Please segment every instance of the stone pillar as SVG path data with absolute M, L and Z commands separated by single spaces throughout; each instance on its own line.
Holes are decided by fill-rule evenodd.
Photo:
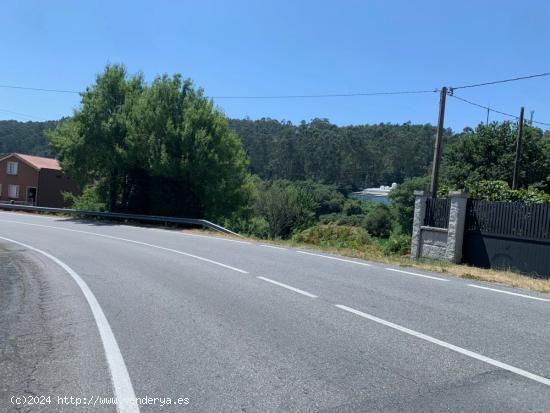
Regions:
M 448 229 L 446 255 L 447 260 L 454 263 L 460 263 L 462 256 L 462 250 L 467 207 L 468 194 L 460 191 L 454 192 L 449 192 L 450 202 L 449 222 Z
M 422 191 L 414 191 L 415 199 L 415 205 L 413 219 L 412 237 L 411 244 L 411 258 L 415 259 L 419 258 L 420 254 L 421 244 L 421 226 L 423 225 L 424 221 L 426 206 L 427 195 Z

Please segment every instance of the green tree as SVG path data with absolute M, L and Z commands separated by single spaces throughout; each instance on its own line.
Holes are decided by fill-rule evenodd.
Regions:
M 303 229 L 313 224 L 315 220 L 315 211 L 318 204 L 314 198 L 313 193 L 303 186 L 293 184 L 287 181 L 278 180 L 273 182 L 264 184 L 258 196 L 256 207 L 257 213 L 267 221 L 269 228 L 269 234 L 271 238 L 275 238 L 279 237 L 286 238 L 290 236 L 293 231 Z
M 391 191 L 389 196 L 392 201 L 392 205 L 396 212 L 398 222 L 403 232 L 407 233 L 411 233 L 412 229 L 414 210 L 414 205 L 415 201 L 414 190 L 420 190 L 427 191 L 429 184 L 429 176 L 424 177 L 418 177 L 406 179 L 401 185 Z
M 248 162 L 240 142 L 229 128 L 225 117 L 201 91 L 179 75 L 157 77 L 150 86 L 145 84 L 141 75 L 129 77 L 123 65 L 108 66 L 98 77 L 95 84 L 82 93 L 82 104 L 71 119 L 61 124 L 51 135 L 52 146 L 60 152 L 62 165 L 66 172 L 77 179 L 83 187 L 93 187 L 110 210 L 198 217 L 220 220 L 244 213 L 250 203 L 252 183 L 247 170 Z
M 489 125 L 480 125 L 474 130 L 468 129 L 457 139 L 446 148 L 443 158 L 442 167 L 442 179 L 452 187 L 459 188 L 466 188 L 472 183 L 480 181 L 488 181 L 503 180 L 511 186 L 512 181 L 517 134 L 517 126 L 509 122 L 498 123 L 494 122 Z M 548 190 L 550 182 L 550 164 L 549 159 L 550 135 L 542 133 L 540 129 L 525 125 L 523 134 L 521 155 L 519 165 L 519 187 L 526 187 L 533 184 Z
M 386 238 L 390 236 L 391 231 L 393 227 L 394 219 L 393 215 L 390 209 L 387 205 L 379 204 L 372 208 L 368 213 L 365 219 L 364 224 L 364 228 L 373 236 Z

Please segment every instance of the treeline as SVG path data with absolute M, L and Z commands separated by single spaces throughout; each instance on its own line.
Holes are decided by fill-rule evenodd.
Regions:
M 241 141 L 250 161 L 249 171 L 265 180 L 283 179 L 295 181 L 300 180 L 310 180 L 335 185 L 345 191 L 355 190 L 370 186 L 388 185 L 394 182 L 401 183 L 408 177 L 427 175 L 432 160 L 435 127 L 429 124 L 415 125 L 408 123 L 400 125 L 388 124 L 366 125 L 338 127 L 325 119 L 316 119 L 296 125 L 271 119 L 251 120 L 228 119 L 229 126 Z M 0 121 L 0 153 L 19 152 L 42 156 L 56 156 L 57 152 L 48 142 L 44 132 L 56 128 L 58 121 L 34 122 Z M 451 131 L 447 131 L 447 137 L 452 137 Z
M 46 136 L 46 132 L 55 128 L 60 121 L 52 121 L 36 122 L 32 121 L 26 122 L 21 122 L 13 120 L 4 120 L 0 122 L 0 155 L 15 152 L 23 153 L 40 156 L 53 157 L 56 155 L 56 150 L 52 148 L 49 144 Z
M 394 182 L 401 183 L 405 178 L 427 174 L 432 160 L 435 131 L 435 127 L 429 124 L 417 125 L 406 123 L 401 125 L 386 124 L 350 126 L 339 127 L 324 119 L 316 119 L 296 125 L 271 119 L 251 120 L 229 120 L 230 127 L 238 134 L 250 159 L 250 171 L 266 180 L 281 179 L 294 180 L 309 180 L 336 185 L 347 190 L 354 190 L 371 186 L 388 185 Z M 452 138 L 452 131 L 446 130 L 446 138 Z

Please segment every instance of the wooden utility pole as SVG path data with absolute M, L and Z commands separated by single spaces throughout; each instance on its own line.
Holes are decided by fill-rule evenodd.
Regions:
M 446 87 L 442 87 L 440 94 L 439 112 L 438 119 L 437 132 L 434 150 L 433 167 L 432 171 L 430 191 L 432 197 L 437 197 L 438 181 L 440 164 L 441 156 L 441 146 L 443 137 L 444 125 L 445 105 L 446 101 L 447 89 Z
M 518 171 L 520 159 L 521 149 L 521 144 L 523 131 L 524 115 L 524 108 L 523 105 L 520 109 L 520 112 L 518 128 L 518 133 L 516 145 L 515 161 L 514 163 L 513 178 L 512 189 L 517 189 L 518 183 Z

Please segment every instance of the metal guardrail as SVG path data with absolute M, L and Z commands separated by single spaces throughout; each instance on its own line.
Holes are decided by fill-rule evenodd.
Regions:
M 26 211 L 52 213 L 60 213 L 70 215 L 86 216 L 91 217 L 114 218 L 131 220 L 135 221 L 154 222 L 181 224 L 194 225 L 212 229 L 224 233 L 239 236 L 240 235 L 221 226 L 213 223 L 207 220 L 201 219 L 184 218 L 163 216 L 145 215 L 121 213 L 102 212 L 60 208 L 40 207 L 7 203 L 0 203 L 0 209 L 22 210 Z

